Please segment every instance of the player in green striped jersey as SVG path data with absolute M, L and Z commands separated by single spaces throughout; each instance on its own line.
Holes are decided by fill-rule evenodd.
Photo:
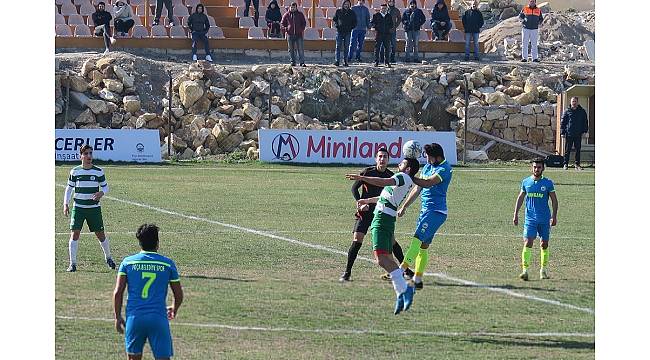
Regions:
M 103 170 L 92 164 L 92 147 L 88 145 L 80 147 L 81 165 L 71 169 L 64 197 L 63 211 L 65 216 L 71 215 L 69 249 L 70 264 L 67 271 L 76 272 L 78 241 L 84 221 L 87 222 L 90 231 L 95 233 L 104 253 L 106 263 L 112 269 L 117 268 L 110 254 L 109 240 L 105 235 L 101 211 L 100 200 L 108 191 L 108 187 Z M 69 203 L 73 196 L 74 191 L 74 205 L 70 211 Z

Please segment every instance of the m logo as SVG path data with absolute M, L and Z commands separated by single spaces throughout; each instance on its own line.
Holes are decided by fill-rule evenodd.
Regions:
M 136 150 L 139 152 L 143 152 L 145 148 L 145 147 L 142 143 L 138 143 L 137 145 L 136 143 Z
M 542 186 L 541 189 L 542 193 L 544 191 L 546 191 L 546 187 L 544 186 Z
M 92 181 L 94 181 L 96 179 L 95 176 L 91 176 L 90 179 Z
M 421 232 L 424 233 L 428 227 L 428 223 L 423 223 L 422 226 Z
M 299 153 L 300 148 L 299 143 L 296 137 L 290 134 L 286 133 L 281 133 L 275 137 L 272 143 L 272 150 L 275 158 L 285 161 L 290 161 L 297 157 Z

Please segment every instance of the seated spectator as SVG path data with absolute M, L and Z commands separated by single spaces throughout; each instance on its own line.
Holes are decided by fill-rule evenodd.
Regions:
M 282 19 L 282 15 L 280 9 L 278 5 L 277 0 L 272 0 L 268 6 L 266 11 L 265 18 L 266 22 L 269 29 L 269 38 L 281 38 L 282 36 L 280 28 L 280 23 Z
M 95 26 L 94 32 L 96 36 L 103 36 L 104 40 L 105 47 L 104 56 L 110 52 L 110 45 L 115 43 L 115 39 L 111 34 L 110 21 L 112 20 L 112 16 L 109 12 L 105 11 L 105 2 L 101 1 L 96 6 L 97 11 L 92 14 L 92 19 Z
M 114 24 L 116 32 L 121 36 L 126 36 L 130 29 L 134 26 L 135 22 L 133 19 L 133 15 L 132 11 L 131 6 L 120 0 L 116 3 L 114 8 L 115 12 Z
M 451 29 L 451 22 L 447 6 L 443 0 L 437 0 L 436 4 L 431 14 L 431 24 L 434 36 L 434 40 L 446 40 L 448 34 Z
M 207 33 L 211 27 L 208 18 L 204 12 L 204 5 L 200 4 L 196 4 L 195 11 L 188 17 L 187 24 L 191 32 L 192 46 L 192 60 L 197 61 L 197 41 L 202 41 L 203 42 L 206 55 L 205 60 L 212 62 L 211 52 L 209 46 L 209 41 L 207 37 Z

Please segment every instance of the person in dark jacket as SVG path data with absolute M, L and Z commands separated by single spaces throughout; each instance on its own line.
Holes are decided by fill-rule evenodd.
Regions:
M 269 4 L 266 11 L 265 16 L 265 20 L 269 29 L 269 38 L 280 38 L 282 37 L 280 29 L 280 23 L 282 19 L 282 15 L 277 0 L 272 0 Z
M 375 56 L 375 66 L 378 66 L 381 58 L 383 60 L 387 67 L 391 67 L 389 59 L 391 35 L 391 32 L 393 28 L 393 19 L 389 12 L 387 4 L 381 4 L 380 12 L 374 14 L 371 23 L 376 33 Z M 380 57 L 380 52 L 384 55 Z
M 529 43 L 530 43 L 532 60 L 534 62 L 539 62 L 538 55 L 538 47 L 539 25 L 541 25 L 544 19 L 540 8 L 536 7 L 536 0 L 529 0 L 529 4 L 523 8 L 519 16 L 519 18 L 522 24 L 522 62 L 526 62 L 528 58 Z
M 170 26 L 174 26 L 175 24 L 173 20 L 173 9 L 172 0 L 157 0 L 156 3 L 155 12 L 155 16 L 154 20 L 153 25 L 159 25 L 159 21 L 162 13 L 162 10 L 163 4 L 167 10 L 167 17 L 170 23 Z
M 470 39 L 473 39 L 474 47 L 474 59 L 480 62 L 479 47 L 479 34 L 484 24 L 484 20 L 481 11 L 478 10 L 479 0 L 474 0 L 472 4 L 472 8 L 467 10 L 462 17 L 462 22 L 465 32 L 465 61 L 469 60 L 470 48 Z
M 571 97 L 570 107 L 566 109 L 562 116 L 561 125 L 561 136 L 565 138 L 564 157 L 564 169 L 568 169 L 568 164 L 572 147 L 575 147 L 576 154 L 575 157 L 575 170 L 582 170 L 580 163 L 580 153 L 581 149 L 582 135 L 588 132 L 588 125 L 587 112 L 578 104 L 578 97 Z
M 297 10 L 297 3 L 293 2 L 290 6 L 290 11 L 283 16 L 281 23 L 281 29 L 287 34 L 288 50 L 290 54 L 292 67 L 296 65 L 296 57 L 295 52 L 298 51 L 300 66 L 306 66 L 304 60 L 304 41 L 303 36 L 306 25 L 306 20 L 302 12 Z
M 351 4 L 350 0 L 344 0 L 342 4 L 341 8 L 337 9 L 333 18 L 332 21 L 337 30 L 336 45 L 335 65 L 339 67 L 340 63 L 341 53 L 343 56 L 344 66 L 348 66 L 348 59 L 347 54 L 350 44 L 351 31 L 357 26 L 356 14 L 351 9 Z
M 91 15 L 94 25 L 95 25 L 94 32 L 96 36 L 103 36 L 104 40 L 105 48 L 104 55 L 108 54 L 110 50 L 110 45 L 114 44 L 116 40 L 114 38 L 111 34 L 110 20 L 112 20 L 112 16 L 109 12 L 105 11 L 105 2 L 101 1 L 97 4 L 96 11 Z
M 411 53 L 413 56 L 413 62 L 419 62 L 418 44 L 421 26 L 427 21 L 421 9 L 417 8 L 417 0 L 411 0 L 408 9 L 404 11 L 401 22 L 402 22 L 406 36 L 405 61 L 407 63 L 411 61 Z
M 189 17 L 187 21 L 188 27 L 191 31 L 192 47 L 192 60 L 197 62 L 197 42 L 199 41 L 203 42 L 207 61 L 212 62 L 211 52 L 209 46 L 209 41 L 207 37 L 207 33 L 210 27 L 210 24 L 208 18 L 205 14 L 204 4 L 196 4 L 195 10 Z
M 254 16 L 253 16 L 255 27 L 258 27 L 259 13 L 259 0 L 252 0 L 253 4 L 254 10 Z M 245 6 L 243 17 L 248 17 L 249 15 L 249 9 L 251 1 L 251 0 L 244 0 Z
M 401 23 L 402 16 L 400 11 L 395 5 L 395 0 L 387 0 L 388 6 L 388 12 L 392 19 L 392 26 L 389 41 L 390 39 L 390 47 L 389 51 L 390 55 L 390 63 L 396 63 L 395 59 L 397 40 L 396 31 Z M 380 62 L 383 61 L 383 51 L 380 54 Z
M 352 61 L 353 54 L 357 62 L 361 62 L 360 54 L 363 48 L 364 40 L 368 29 L 371 29 L 370 20 L 371 16 L 369 11 L 365 4 L 365 0 L 357 0 L 357 4 L 351 8 L 356 16 L 356 27 L 352 30 L 351 37 L 351 42 L 348 55 L 348 61 Z
M 451 28 L 451 21 L 447 7 L 444 0 L 437 0 L 436 4 L 433 9 L 431 15 L 431 24 L 434 36 L 434 40 L 446 40 L 448 34 Z

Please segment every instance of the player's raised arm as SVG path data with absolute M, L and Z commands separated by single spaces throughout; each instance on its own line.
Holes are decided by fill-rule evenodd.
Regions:
M 396 185 L 396 180 L 393 178 L 387 178 L 371 177 L 354 174 L 346 174 L 345 177 L 350 180 L 357 180 L 362 181 L 375 186 L 392 186 Z
M 123 295 L 126 288 L 127 283 L 125 274 L 121 273 L 117 275 L 116 285 L 113 294 L 113 302 L 114 312 L 115 328 L 117 332 L 121 334 L 124 333 L 124 327 L 125 323 L 121 313 L 123 301 Z
M 513 223 L 516 227 L 518 224 L 518 214 L 519 210 L 521 207 L 525 198 L 526 194 L 523 190 L 521 190 L 516 200 L 516 204 L 513 219 Z
M 549 197 L 551 201 L 552 208 L 551 225 L 551 226 L 555 226 L 557 223 L 558 202 L 557 197 L 555 191 L 553 191 L 549 193 Z

